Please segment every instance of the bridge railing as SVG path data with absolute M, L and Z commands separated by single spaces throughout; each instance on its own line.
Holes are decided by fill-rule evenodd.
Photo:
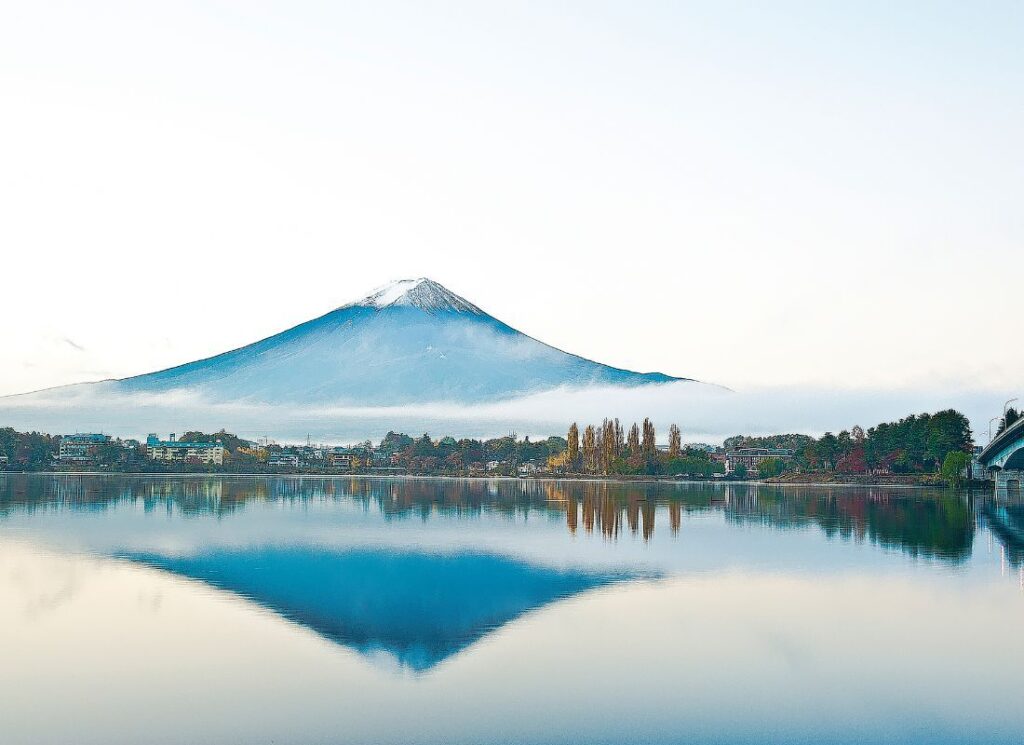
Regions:
M 1000 433 L 979 453 L 978 460 L 982 463 L 987 465 L 987 458 L 1000 450 L 1005 443 L 1017 437 L 1019 432 L 1024 436 L 1024 417 L 1022 417 L 1015 422 Z

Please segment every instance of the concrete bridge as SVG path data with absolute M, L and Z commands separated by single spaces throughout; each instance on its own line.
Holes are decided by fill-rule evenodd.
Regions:
M 1024 418 L 1021 418 L 993 439 L 978 456 L 978 460 L 994 477 L 997 495 L 1011 491 L 1020 491 L 1024 478 Z

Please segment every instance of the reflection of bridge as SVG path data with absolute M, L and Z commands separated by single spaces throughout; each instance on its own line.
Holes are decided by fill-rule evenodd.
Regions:
M 984 524 L 1002 545 L 1005 557 L 1014 568 L 1024 566 L 1024 501 L 1017 499 L 994 499 L 981 501 L 978 510 Z
M 1019 490 L 1024 479 L 1024 417 L 1003 431 L 986 446 L 977 458 L 994 476 L 997 494 L 1010 489 Z

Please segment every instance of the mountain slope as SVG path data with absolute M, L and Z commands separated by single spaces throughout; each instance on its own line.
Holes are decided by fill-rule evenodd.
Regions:
M 681 380 L 659 373 L 639 373 L 607 366 L 557 349 L 518 332 L 437 283 L 423 278 L 396 282 L 362 300 L 242 348 L 161 371 L 111 382 L 119 393 L 159 393 L 181 389 L 204 394 L 214 401 L 237 400 L 265 403 L 307 404 L 389 405 L 444 401 L 467 403 L 499 399 L 566 386 L 613 385 L 632 386 Z

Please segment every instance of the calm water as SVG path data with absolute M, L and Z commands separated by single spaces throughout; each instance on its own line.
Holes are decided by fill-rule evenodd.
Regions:
M 545 482 L 286 478 L 198 478 L 0 475 L 0 743 L 18 743 L 1019 743 L 1024 741 L 1024 505 L 940 491 Z

